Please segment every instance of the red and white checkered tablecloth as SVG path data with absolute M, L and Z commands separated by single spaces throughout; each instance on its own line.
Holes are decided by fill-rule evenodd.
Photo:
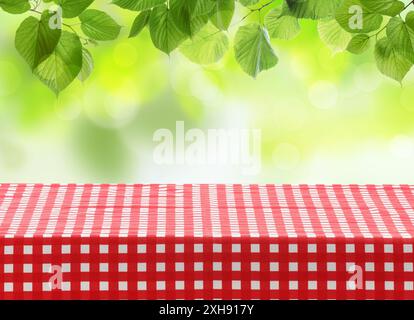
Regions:
M 414 243 L 414 186 L 404 185 L 367 186 L 357 185 L 143 185 L 82 185 L 0 184 L 0 299 L 414 299 L 413 247 Z

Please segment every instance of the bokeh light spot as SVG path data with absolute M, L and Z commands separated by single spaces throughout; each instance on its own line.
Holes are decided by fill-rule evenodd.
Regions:
M 358 66 L 355 71 L 354 76 L 354 83 L 357 90 L 364 92 L 371 92 L 376 90 L 380 85 L 382 80 L 381 75 L 375 63 L 365 63 Z
M 289 143 L 281 143 L 274 149 L 272 157 L 276 167 L 282 170 L 290 170 L 296 168 L 299 164 L 301 159 L 301 155 L 300 151 L 297 146 Z
M 403 87 L 400 97 L 400 101 L 402 106 L 407 110 L 413 112 L 414 112 L 414 91 L 412 86 L 408 87 Z
M 309 99 L 313 106 L 323 109 L 328 109 L 336 106 L 338 99 L 338 90 L 336 85 L 331 82 L 325 81 L 318 81 L 313 84 L 309 89 L 308 95 Z
M 113 57 L 116 64 L 120 66 L 125 68 L 134 66 L 136 63 L 138 58 L 138 54 L 136 48 L 132 45 L 126 42 L 122 42 L 117 45 L 116 46 L 113 53 Z
M 0 77 L 0 97 L 4 97 L 14 93 L 17 91 L 20 86 L 21 82 L 21 76 L 18 70 L 12 63 L 5 61 L 0 61 L 0 74 L 3 75 L 8 75 Z
M 396 137 L 391 141 L 390 146 L 390 152 L 396 157 L 404 159 L 412 158 L 414 155 L 414 139 L 410 137 L 403 135 L 401 135 Z

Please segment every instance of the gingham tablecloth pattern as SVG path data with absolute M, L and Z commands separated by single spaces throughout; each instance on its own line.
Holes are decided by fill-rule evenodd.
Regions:
M 0 184 L 0 299 L 414 299 L 413 247 L 414 225 L 414 185 L 366 185 L 190 185 L 82 185 Z

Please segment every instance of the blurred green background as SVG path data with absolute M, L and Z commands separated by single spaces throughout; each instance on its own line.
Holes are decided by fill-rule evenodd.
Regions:
M 205 67 L 193 64 L 176 51 L 169 57 L 153 48 L 147 29 L 136 39 L 128 39 L 127 35 L 134 15 L 110 5 L 102 6 L 125 27 L 120 40 L 90 48 L 95 60 L 95 69 L 90 79 L 83 83 L 74 83 L 57 98 L 52 92 L 33 76 L 14 48 L 14 33 L 24 16 L 15 16 L 0 12 L 1 27 L 0 38 L 0 182 L 130 182 L 196 182 L 343 183 L 414 183 L 414 72 L 410 72 L 402 87 L 380 74 L 375 65 L 372 51 L 360 56 L 343 53 L 333 54 L 319 39 L 315 22 L 303 21 L 301 34 L 292 41 L 273 41 L 280 60 L 278 66 L 253 80 L 239 69 L 230 50 L 223 61 L 216 65 Z M 152 139 L 154 131 L 160 128 L 175 128 L 175 121 L 184 120 L 186 128 L 257 128 L 262 130 L 262 169 L 259 175 L 249 176 L 241 175 L 239 168 L 219 167 L 157 166 L 151 157 L 155 144 Z M 229 33 L 234 34 L 237 28 L 232 28 Z

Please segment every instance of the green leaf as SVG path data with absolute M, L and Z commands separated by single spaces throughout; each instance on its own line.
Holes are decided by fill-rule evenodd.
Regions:
M 389 8 L 380 10 L 379 13 L 380 13 L 384 15 L 393 17 L 399 14 L 404 10 L 405 6 L 405 5 L 403 2 L 399 1 L 395 1 L 391 7 Z
M 1 8 L 5 11 L 12 14 L 20 14 L 28 11 L 31 7 L 29 1 L 30 0 L 0 0 L 0 8 Z
M 363 6 L 360 0 L 344 0 L 344 1 L 337 11 L 335 17 L 339 24 L 347 31 L 351 33 L 368 33 L 376 30 L 380 28 L 382 23 L 383 19 L 382 15 L 371 10 Z
M 53 91 L 57 94 L 67 87 L 77 77 L 81 70 L 82 66 L 82 46 L 78 36 L 73 33 L 63 31 L 58 44 L 53 53 L 34 70 L 34 74 Z
M 336 20 L 320 20 L 318 23 L 318 31 L 321 39 L 334 53 L 338 52 L 345 51 L 348 45 L 351 40 L 352 36 L 341 27 Z
M 214 4 L 214 7 L 213 12 L 210 18 L 210 20 L 218 29 L 223 30 L 227 30 L 229 27 L 233 17 L 235 9 L 235 1 L 233 0 L 216 0 Z
M 294 16 L 298 18 L 317 19 L 333 17 L 336 9 L 338 8 L 342 1 L 343 0 L 286 0 L 286 4 L 284 4 L 283 11 L 284 15 L 290 15 Z
M 148 24 L 151 13 L 151 10 L 144 10 L 146 11 L 142 11 L 135 19 L 131 28 L 131 30 L 129 35 L 130 39 L 131 37 L 135 37 L 142 31 L 144 27 Z
M 95 0 L 56 0 L 57 4 L 62 8 L 62 14 L 64 18 L 73 18 L 78 16 L 88 8 L 94 1 Z
M 383 38 L 376 43 L 375 52 L 375 56 L 378 68 L 385 75 L 392 78 L 399 82 L 401 82 L 412 67 L 412 63 L 398 52 L 393 46 L 391 42 L 388 38 Z
M 171 14 L 171 10 L 168 9 L 166 5 L 162 5 L 157 7 L 153 9 L 150 16 L 149 25 L 151 38 L 155 46 L 155 47 L 168 54 L 169 54 L 181 44 L 185 40 L 186 36 L 178 27 L 175 22 Z
M 86 48 L 82 48 L 82 67 L 78 75 L 78 79 L 83 82 L 87 80 L 91 74 L 93 70 L 94 67 L 94 63 L 93 58 L 91 54 Z
M 386 29 L 387 37 L 395 49 L 399 51 L 399 53 L 405 57 L 412 62 L 414 62 L 414 30 L 404 21 L 399 17 L 393 17 L 389 22 Z M 409 21 L 409 15 L 408 17 L 408 22 Z
M 176 0 L 170 4 L 171 17 L 174 19 L 175 25 L 179 28 L 181 32 L 191 37 L 192 37 L 207 23 L 209 18 L 207 14 L 202 15 L 196 14 L 197 4 L 201 2 L 207 0 L 190 0 L 192 1 L 184 0 Z
M 98 10 L 92 9 L 88 9 L 82 13 L 79 17 L 81 24 L 81 28 L 85 35 L 95 40 L 104 41 L 115 40 L 118 36 L 120 32 L 121 28 L 114 19 L 104 12 Z
M 16 31 L 15 44 L 16 49 L 29 65 L 32 70 L 38 66 L 43 61 L 53 52 L 59 40 L 61 33 L 61 29 L 50 29 L 49 22 L 54 13 L 50 13 L 48 10 L 42 13 L 40 20 L 32 16 L 29 17 L 24 20 Z
M 242 5 L 246 7 L 251 6 L 256 4 L 261 0 L 239 0 L 239 1 Z
M 219 61 L 223 56 L 228 49 L 229 43 L 227 36 L 221 31 L 217 32 L 217 31 L 211 24 L 207 24 L 195 37 L 186 41 L 181 45 L 180 50 L 188 59 L 196 63 L 204 65 L 215 63 Z
M 196 0 L 196 3 L 193 14 L 194 16 L 207 15 L 211 15 L 214 8 L 218 0 Z
M 269 13 L 265 18 L 265 25 L 269 32 L 270 38 L 276 38 L 285 40 L 289 40 L 294 38 L 299 34 L 301 29 L 297 18 L 292 16 L 286 16 L 282 15 L 282 8 L 279 7 L 269 12 Z
M 370 46 L 372 42 L 372 38 L 369 36 L 365 34 L 358 34 L 353 37 L 348 45 L 347 50 L 352 53 L 355 54 L 360 54 L 366 51 Z
M 237 32 L 235 38 L 235 43 L 234 47 L 236 59 L 244 71 L 255 78 L 261 71 L 269 69 L 276 65 L 278 61 L 278 59 L 270 43 L 269 35 L 267 30 L 258 24 L 253 23 L 240 27 Z
M 141 11 L 145 10 L 150 9 L 157 6 L 165 4 L 165 0 L 113 0 L 113 2 L 112 3 L 122 8 L 134 11 Z
M 396 1 L 397 0 L 360 0 L 361 3 L 364 7 L 373 12 L 378 12 L 385 11 L 389 9 L 393 6 Z

